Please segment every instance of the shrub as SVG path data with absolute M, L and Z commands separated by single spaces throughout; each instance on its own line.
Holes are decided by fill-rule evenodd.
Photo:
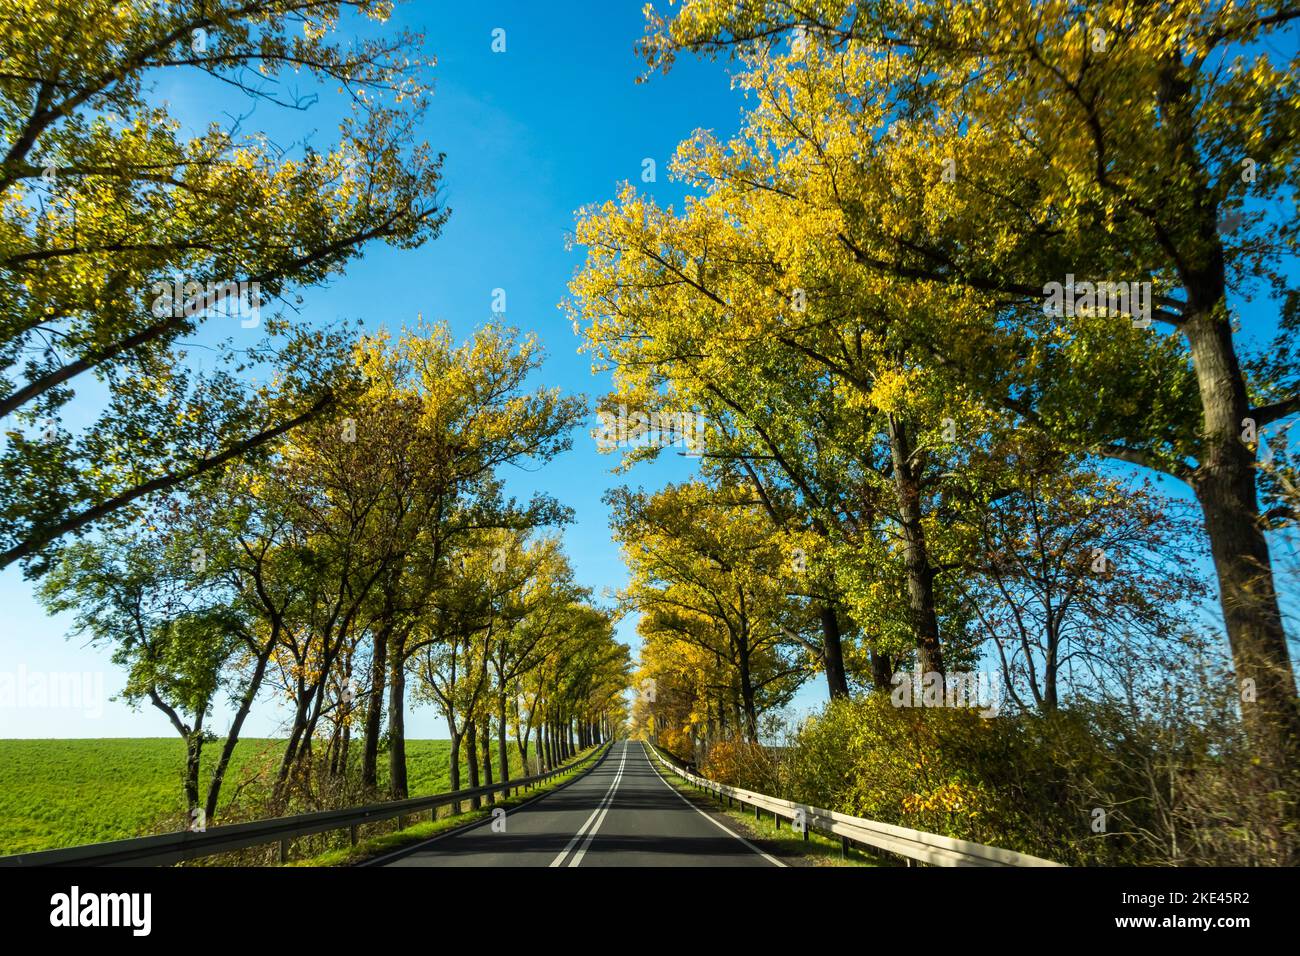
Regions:
M 1073 865 L 1287 864 L 1296 862 L 1295 790 L 1263 775 L 1248 761 L 1238 724 L 1220 710 L 1171 699 L 1141 715 L 1112 702 L 1081 701 L 1054 713 L 982 716 L 972 710 L 956 708 L 895 708 L 883 693 L 833 702 L 789 737 L 789 746 L 763 760 L 741 747 L 716 748 L 709 765 L 737 785 L 881 821 L 1025 852 Z

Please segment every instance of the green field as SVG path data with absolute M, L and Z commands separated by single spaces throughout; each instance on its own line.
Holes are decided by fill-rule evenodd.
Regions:
M 27 852 L 137 836 L 180 828 L 185 820 L 180 778 L 184 763 L 184 746 L 178 738 L 109 738 L 105 739 L 0 739 L 0 854 Z M 412 740 L 407 742 L 409 787 L 412 796 L 448 791 L 449 740 Z M 246 739 L 238 744 L 223 789 L 223 806 L 243 779 L 256 778 L 263 767 L 273 768 L 284 743 L 271 739 Z M 204 774 L 219 751 L 219 744 L 205 749 Z M 512 774 L 518 774 L 517 754 L 512 747 Z M 381 756 L 381 785 L 386 774 L 386 762 Z M 467 780 L 462 752 L 462 787 Z

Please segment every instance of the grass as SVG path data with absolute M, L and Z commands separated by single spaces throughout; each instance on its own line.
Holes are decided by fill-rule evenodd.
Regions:
M 487 806 L 477 811 L 466 812 L 416 824 L 406 828 L 360 840 L 357 845 L 328 851 L 286 865 L 297 867 L 323 867 L 352 866 L 423 841 L 444 832 L 488 819 L 496 808 L 511 809 L 559 787 L 583 773 L 601 751 L 599 747 L 585 752 L 568 772 L 562 774 L 533 789 Z
M 757 820 L 752 807 L 728 807 L 725 802 L 719 803 L 715 797 L 697 790 L 674 773 L 667 771 L 656 761 L 656 766 L 671 785 L 697 805 L 707 804 L 710 810 L 727 818 L 737 832 L 784 862 L 805 866 L 831 866 L 870 867 L 883 865 L 879 860 L 867 854 L 859 847 L 852 847 L 847 855 L 843 855 L 839 838 L 810 831 L 807 840 L 786 821 L 778 828 L 772 816 L 763 811 Z
M 179 738 L 105 738 L 101 739 L 0 739 L 0 854 L 13 854 L 121 839 L 181 829 L 186 822 L 181 785 L 185 749 Z M 282 739 L 249 738 L 238 742 L 223 790 L 223 809 L 244 782 L 256 787 L 274 773 L 284 746 Z M 449 791 L 449 741 L 411 740 L 407 741 L 408 783 L 411 797 Z M 206 746 L 202 772 L 206 779 L 219 752 L 220 744 Z M 518 754 L 511 743 L 512 776 L 520 773 Z M 387 762 L 381 754 L 380 785 L 386 785 Z M 462 750 L 462 787 L 468 784 Z

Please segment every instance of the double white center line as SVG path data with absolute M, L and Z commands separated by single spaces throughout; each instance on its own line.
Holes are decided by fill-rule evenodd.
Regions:
M 619 766 L 612 782 L 600 803 L 565 847 L 550 864 L 551 868 L 563 865 L 565 858 L 581 840 L 583 844 L 567 865 L 574 868 L 579 865 L 607 813 L 623 775 L 627 754 L 628 746 L 625 740 Z

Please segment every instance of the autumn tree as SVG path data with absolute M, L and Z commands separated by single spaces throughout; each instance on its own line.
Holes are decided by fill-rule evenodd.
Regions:
M 398 337 L 376 336 L 362 343 L 359 361 L 369 387 L 354 422 L 356 430 L 376 429 L 376 438 L 401 450 L 382 454 L 400 457 L 402 480 L 390 485 L 389 493 L 407 497 L 393 547 L 392 575 L 381 579 L 380 595 L 391 595 L 393 615 L 373 650 L 364 753 L 377 754 L 380 704 L 387 697 L 390 784 L 396 794 L 405 795 L 406 779 L 403 721 L 406 669 L 416 653 L 436 639 L 425 626 L 422 638 L 411 636 L 440 598 L 451 555 L 461 554 L 488 529 L 527 530 L 564 523 L 568 513 L 544 494 L 521 504 L 503 496 L 499 472 L 508 467 L 543 464 L 570 446 L 572 429 L 585 403 L 550 387 L 527 388 L 527 380 L 544 355 L 535 337 L 494 325 L 484 326 L 464 343 L 456 343 L 445 324 L 404 330 Z M 369 402 L 378 410 L 394 402 L 411 410 L 400 430 L 389 433 L 380 426 L 389 418 L 382 412 L 371 418 L 364 412 Z
M 590 593 L 576 585 L 570 564 L 558 537 L 539 538 L 530 542 L 522 533 L 506 532 L 497 535 L 492 546 L 492 571 L 499 581 L 493 596 L 498 624 L 489 654 L 496 708 L 495 713 L 500 781 L 510 779 L 507 739 L 511 700 L 517 701 L 525 678 L 543 664 L 548 654 L 556 653 L 561 635 L 579 629 L 580 602 L 589 600 Z M 521 759 L 527 760 L 527 739 L 523 734 L 516 733 Z M 531 729 L 526 725 L 516 731 Z
M 953 575 L 962 566 L 949 532 L 956 499 L 951 493 L 962 454 L 1007 428 L 946 370 L 934 368 L 884 321 L 865 322 L 887 308 L 850 263 L 809 252 L 799 260 L 801 286 L 791 285 L 789 218 L 731 190 L 692 197 L 679 214 L 625 188 L 618 200 L 584 212 L 576 236 L 588 249 L 588 260 L 572 284 L 574 317 L 586 321 L 587 347 L 614 375 L 619 402 L 658 410 L 684 404 L 701 409 L 710 424 L 702 471 L 728 484 L 748 486 L 800 571 L 795 587 L 814 601 L 821 623 L 819 642 L 802 638 L 821 661 L 831 697 L 847 695 L 850 677 L 865 673 L 876 688 L 889 687 L 893 660 L 915 652 L 925 672 L 945 672 L 945 618 L 954 610 Z M 883 601 L 867 600 L 869 590 L 885 576 L 902 584 Z M 891 621 L 901 590 L 905 638 Z M 632 448 L 625 460 L 649 457 L 654 449 Z M 849 668 L 863 646 L 869 658 L 862 666 Z
M 0 414 L 9 418 L 8 441 L 0 458 L 0 567 L 20 561 L 39 574 L 45 551 L 65 535 L 86 529 L 143 496 L 177 486 L 264 446 L 322 411 L 340 394 L 327 357 L 313 352 L 315 332 L 277 316 L 277 301 L 295 306 L 293 290 L 322 284 L 338 274 L 374 240 L 410 249 L 438 234 L 447 214 L 435 198 L 441 163 L 415 132 L 427 100 L 430 61 L 419 52 L 420 38 L 399 30 L 344 44 L 338 32 L 345 16 L 384 22 L 389 3 L 269 0 L 166 3 L 59 1 L 7 3 L 0 18 L 0 253 Z M 179 72 L 232 88 L 263 109 L 307 110 L 316 98 L 291 87 L 291 74 L 347 91 L 351 109 L 333 143 L 296 149 L 215 122 L 190 137 L 154 93 L 160 78 Z M 258 330 L 251 354 L 224 353 L 216 370 L 202 377 L 186 367 L 182 341 L 222 316 Z M 247 383 L 249 364 L 296 383 L 273 401 Z M 94 384 L 108 394 L 83 428 L 63 413 Z

